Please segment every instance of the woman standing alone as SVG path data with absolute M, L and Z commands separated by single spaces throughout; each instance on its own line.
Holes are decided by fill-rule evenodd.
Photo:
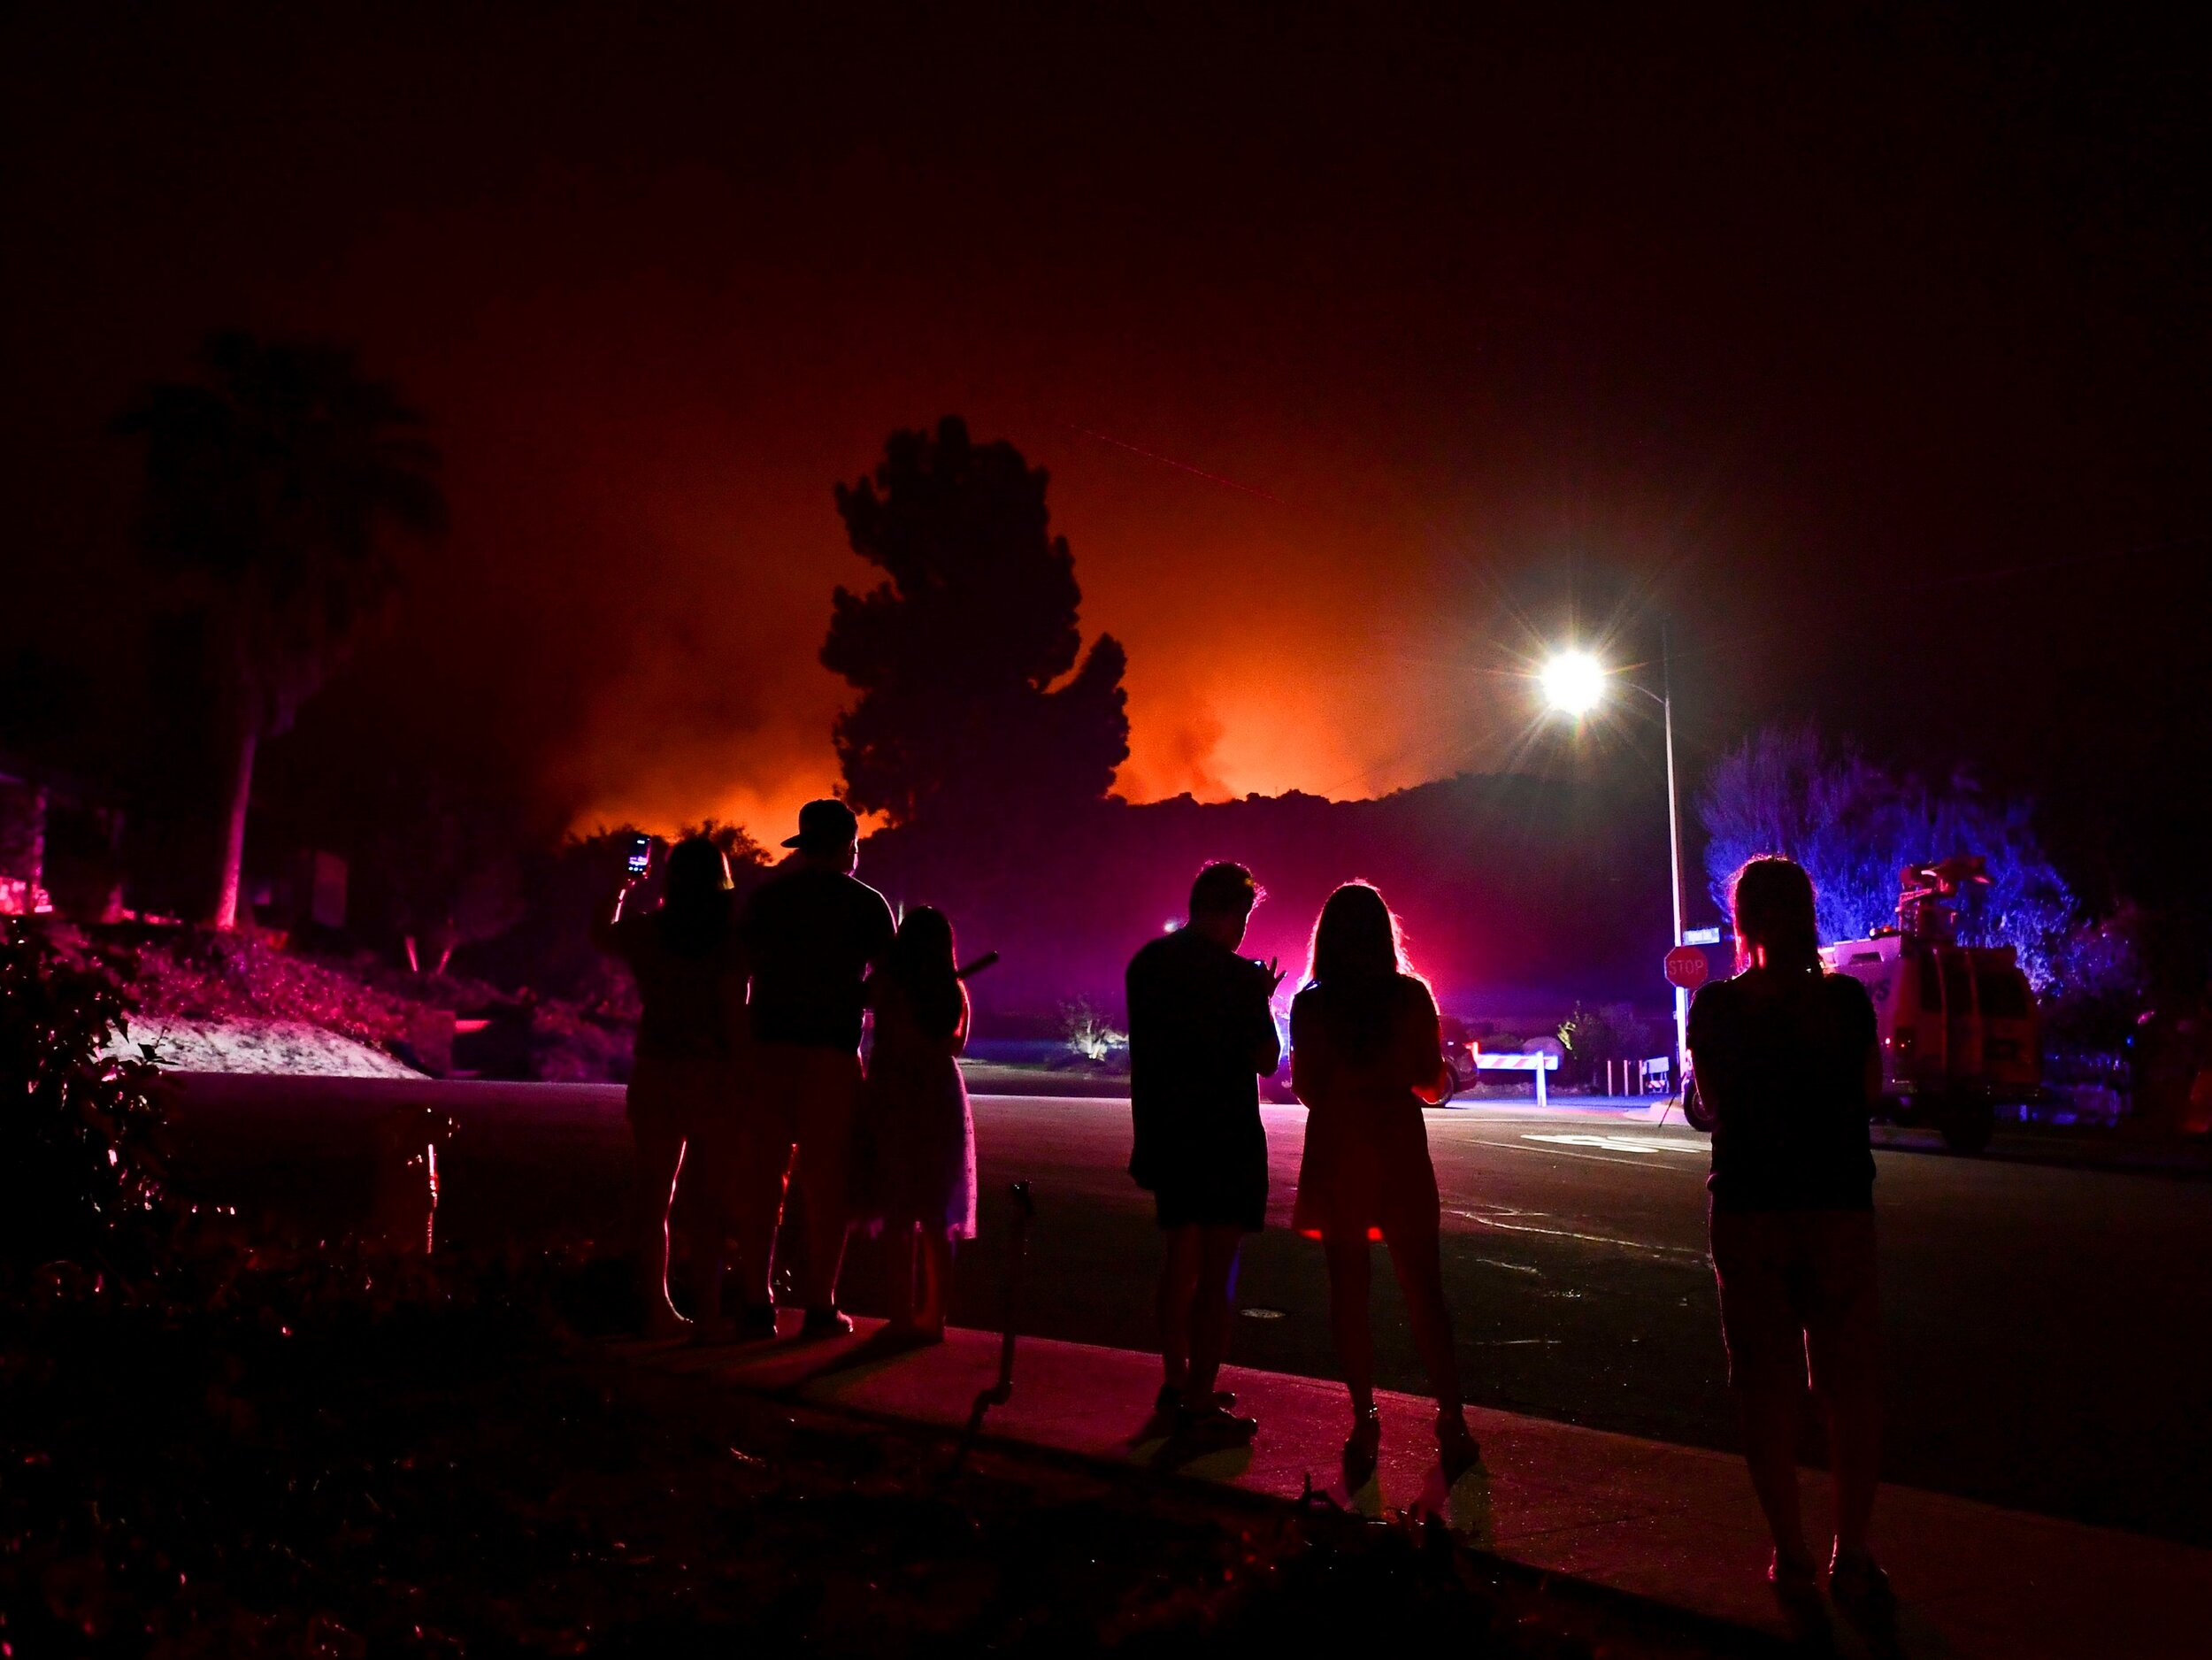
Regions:
M 1292 1225 L 1325 1245 L 1335 1340 L 1350 1392 L 1355 1423 L 1342 1456 L 1347 1490 L 1356 1494 L 1373 1477 L 1379 1449 L 1380 1420 L 1373 1399 L 1373 1344 L 1369 1306 L 1371 1240 L 1386 1242 L 1417 1343 L 1437 1399 L 1436 1432 L 1445 1480 L 1452 1487 L 1481 1472 L 1480 1453 L 1463 1417 L 1459 1377 L 1440 1269 L 1440 1203 L 1421 1107 L 1447 1099 L 1455 1080 L 1441 1055 L 1439 1015 L 1426 984 L 1406 968 L 1395 918 L 1374 887 L 1353 882 L 1338 888 L 1325 903 L 1314 932 L 1307 982 L 1292 1008 L 1293 1085 L 1310 1113 Z M 1455 1493 L 1455 1506 L 1481 1501 Z
M 1887 1579 L 1866 1549 L 1880 1452 L 1878 1319 L 1869 1108 L 1882 1071 L 1875 1014 L 1865 989 L 1851 976 L 1824 972 L 1818 954 L 1814 889 L 1803 868 L 1783 857 L 1756 857 L 1736 874 L 1732 900 L 1740 972 L 1699 992 L 1687 1026 L 1698 1086 L 1715 1118 L 1709 1194 L 1709 1235 L 1732 1387 L 1738 1397 L 1750 1473 L 1774 1541 L 1769 1580 L 1787 1608 L 1817 1598 L 1816 1571 L 1803 1534 L 1795 1456 L 1807 1379 L 1826 1411 L 1837 1515 L 1829 1587 L 1838 1604 L 1878 1611 L 1890 1601 Z

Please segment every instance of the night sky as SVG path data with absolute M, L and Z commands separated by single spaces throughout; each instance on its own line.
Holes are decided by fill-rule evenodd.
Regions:
M 805 35 L 641 20 L 626 7 L 423 10 L 17 8 L 1 38 L 8 601 L 0 636 L 83 642 L 121 611 L 134 454 L 104 425 L 148 379 L 181 374 L 212 327 L 349 340 L 434 418 L 456 522 L 443 548 L 413 559 L 405 623 L 283 743 L 342 742 L 368 726 L 465 730 L 565 823 L 736 817 L 766 837 L 835 777 L 827 727 L 844 688 L 815 663 L 833 583 L 859 581 L 830 493 L 872 465 L 887 431 L 956 412 L 1044 465 L 1085 591 L 1084 626 L 1128 645 L 1133 746 L 1123 795 L 1369 794 L 1526 754 L 1532 707 L 1515 666 L 1568 627 L 1642 661 L 1669 621 L 1688 768 L 1770 719 L 1816 719 L 1885 758 L 2038 794 L 2054 841 L 2090 885 L 2197 895 L 2208 739 L 2208 434 L 2212 433 L 2202 43 L 2140 19 L 1983 28 L 1907 7 L 1565 11 L 1540 28 L 1249 13 L 1207 24 L 1125 7 L 938 11 Z M 1598 766 L 1654 764 L 1638 730 Z

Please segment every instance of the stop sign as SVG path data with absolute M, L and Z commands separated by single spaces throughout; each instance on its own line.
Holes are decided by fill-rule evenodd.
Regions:
M 1664 959 L 1664 977 L 1673 985 L 1693 991 L 1702 986 L 1709 977 L 1709 964 L 1702 949 L 1683 943 L 1670 949 Z

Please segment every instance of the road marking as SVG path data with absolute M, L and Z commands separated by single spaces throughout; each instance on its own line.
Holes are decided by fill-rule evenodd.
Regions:
M 1579 1133 L 1523 1133 L 1522 1141 L 1567 1146 L 1583 1146 L 1640 1154 L 1663 1153 L 1702 1157 L 1705 1149 L 1702 1144 L 1654 1138 L 1617 1134 L 1596 1134 Z
M 1645 1157 L 1624 1157 L 1598 1153 L 1582 1152 L 1557 1147 L 1532 1147 L 1515 1141 L 1493 1141 L 1486 1138 L 1466 1138 L 1474 1143 L 1533 1156 L 1579 1159 L 1647 1170 L 1672 1167 L 1655 1164 Z
M 1694 1249 L 1588 1233 L 1568 1229 L 1542 1227 L 1528 1223 L 1508 1222 L 1494 1216 L 1449 1207 L 1443 1213 L 1487 1227 L 1503 1231 L 1540 1234 L 1582 1242 L 1601 1244 L 1664 1257 L 1706 1263 L 1709 1257 L 1703 1249 Z

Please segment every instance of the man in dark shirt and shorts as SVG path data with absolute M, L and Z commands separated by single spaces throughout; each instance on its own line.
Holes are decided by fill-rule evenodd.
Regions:
M 1257 1077 L 1272 1073 L 1280 1061 L 1279 1039 L 1269 1003 L 1281 971 L 1236 955 L 1260 890 L 1240 865 L 1217 862 L 1201 871 L 1192 888 L 1188 925 L 1141 948 L 1126 973 L 1134 1142 L 1129 1173 L 1153 1195 L 1168 1248 L 1156 1297 L 1165 1374 L 1154 1417 L 1183 1444 L 1248 1442 L 1257 1426 L 1213 1392 L 1229 1329 L 1231 1280 L 1242 1234 L 1263 1227 L 1268 1189 L 1267 1143 L 1258 1111 Z
M 805 1216 L 805 1331 L 817 1335 L 850 1331 L 852 1322 L 835 1307 L 835 1290 L 849 1217 L 849 1180 L 852 1126 L 863 1076 L 859 1056 L 866 973 L 892 941 L 895 924 L 882 895 L 856 879 L 858 821 L 843 802 L 818 799 L 802 808 L 799 834 L 782 844 L 797 851 L 751 898 L 743 924 L 752 969 L 750 1013 L 754 1078 L 741 1157 L 745 1226 L 741 1267 L 749 1303 L 745 1324 L 752 1334 L 773 1334 L 772 1249 L 795 1153 Z

